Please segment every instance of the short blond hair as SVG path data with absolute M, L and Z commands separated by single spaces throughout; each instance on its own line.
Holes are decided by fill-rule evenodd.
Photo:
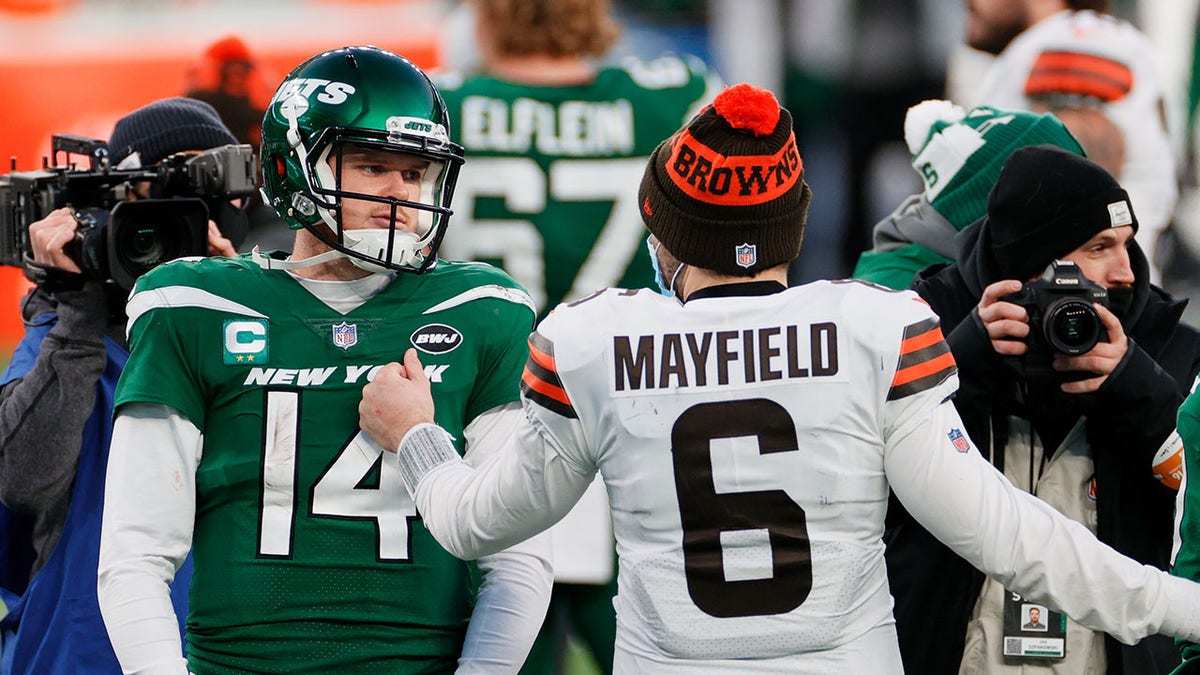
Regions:
M 501 56 L 533 55 L 566 56 L 603 56 L 619 36 L 619 26 L 609 12 L 609 0 L 474 0 L 480 20 L 486 28 L 485 32 L 495 53 Z

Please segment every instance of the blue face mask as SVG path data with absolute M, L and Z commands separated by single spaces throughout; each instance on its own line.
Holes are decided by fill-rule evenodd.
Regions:
M 658 248 L 662 244 L 651 236 L 647 237 L 646 244 L 649 254 L 651 264 L 654 274 L 655 283 L 658 287 L 662 295 L 669 297 L 673 297 L 674 293 L 670 285 L 663 275 L 658 256 Z

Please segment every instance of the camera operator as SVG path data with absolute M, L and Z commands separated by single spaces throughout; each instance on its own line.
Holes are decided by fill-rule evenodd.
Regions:
M 1200 366 L 1200 333 L 1179 321 L 1185 304 L 1149 282 L 1148 262 L 1134 239 L 1138 224 L 1125 190 L 1097 163 L 1043 144 L 1015 151 L 1006 163 L 989 197 L 986 217 L 964 230 L 956 262 L 922 271 L 912 286 L 939 316 L 959 370 L 962 385 L 954 402 L 975 445 L 1015 484 L 1093 530 L 1100 540 L 1142 563 L 1166 570 L 1172 546 L 1173 489 L 1157 481 L 1151 469 L 1153 455 L 1175 429 L 1175 414 Z M 994 673 L 1016 663 L 1059 668 L 1062 672 L 1167 673 L 1180 659 L 1170 640 L 1155 635 L 1129 647 L 1067 620 L 1065 636 L 1058 636 L 1058 612 L 1046 617 L 1054 639 L 1061 638 L 1066 653 L 1040 657 L 1011 648 L 1022 640 L 1018 597 L 973 569 L 904 514 L 893 499 L 889 521 L 887 561 L 904 664 L 908 673 Z M 1072 261 L 1087 279 L 1108 291 L 1108 305 L 1093 303 L 1101 340 L 1085 353 L 1070 356 L 1048 345 L 1030 318 L 1046 310 L 1048 281 L 1029 286 L 1056 259 Z M 1080 286 L 1079 297 L 1088 297 L 1087 282 L 1067 281 Z
M 21 306 L 26 332 L 0 382 L 0 503 L 33 521 L 32 543 L 36 556 L 27 590 L 2 623 L 8 638 L 3 651 L 12 673 L 121 673 L 96 603 L 96 575 L 103 490 L 111 432 L 113 392 L 128 355 L 125 331 L 125 288 L 83 276 L 79 262 L 69 253 L 78 225 L 71 207 L 56 209 L 29 226 L 29 249 L 40 280 Z M 192 99 L 172 98 L 154 102 L 123 117 L 116 124 L 109 144 L 113 164 L 126 168 L 154 165 L 169 156 L 238 143 L 210 105 Z M 234 244 L 209 220 L 208 254 L 235 256 Z M 171 595 L 182 627 L 190 569 L 177 578 Z M 131 185 L 130 200 L 147 197 L 147 184 Z

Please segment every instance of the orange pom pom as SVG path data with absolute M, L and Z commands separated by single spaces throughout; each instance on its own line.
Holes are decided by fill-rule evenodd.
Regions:
M 759 136 L 768 135 L 773 132 L 780 119 L 780 106 L 775 96 L 768 90 L 745 83 L 741 83 L 724 89 L 714 100 L 713 106 L 717 114 L 724 119 L 735 129 L 745 129 Z

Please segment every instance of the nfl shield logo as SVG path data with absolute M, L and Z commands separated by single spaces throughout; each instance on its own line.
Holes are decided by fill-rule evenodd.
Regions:
M 348 349 L 357 343 L 357 328 L 355 324 L 349 324 L 343 322 L 333 326 L 333 344 L 343 349 Z
M 752 245 L 747 243 L 735 247 L 736 260 L 737 264 L 744 268 L 749 268 L 756 264 L 757 260 L 756 249 L 756 245 Z
M 969 441 L 959 429 L 955 428 L 948 432 L 948 437 L 952 443 L 956 451 L 963 453 L 967 452 L 970 448 Z

